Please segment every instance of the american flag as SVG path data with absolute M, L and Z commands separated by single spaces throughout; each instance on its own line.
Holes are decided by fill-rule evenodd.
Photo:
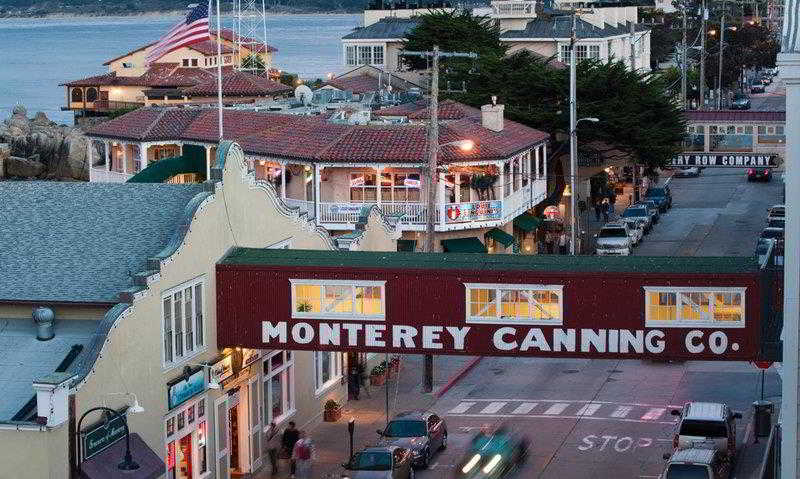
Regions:
M 185 19 L 177 23 L 170 31 L 165 34 L 151 50 L 146 58 L 146 62 L 149 64 L 155 61 L 172 51 L 191 44 L 201 42 L 209 39 L 209 4 L 201 3 L 193 8 L 187 15 Z

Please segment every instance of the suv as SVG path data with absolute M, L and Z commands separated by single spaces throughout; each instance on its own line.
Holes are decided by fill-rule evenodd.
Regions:
M 632 243 L 631 236 L 626 222 L 616 222 L 614 223 L 608 223 L 601 228 L 598 234 L 595 235 L 596 241 L 596 255 L 621 255 L 626 256 L 631 254 Z
M 652 199 L 658 202 L 659 208 L 661 212 L 666 212 L 666 210 L 672 206 L 672 199 L 671 192 L 668 186 L 665 185 L 664 187 L 654 188 L 650 188 L 646 191 L 645 195 L 645 199 Z
M 652 227 L 652 219 L 647 206 L 643 205 L 638 206 L 632 206 L 625 209 L 621 215 L 620 220 L 628 224 L 629 229 L 637 227 L 636 223 L 640 221 L 644 223 L 643 228 L 644 232 L 648 233 Z
M 427 467 L 434 453 L 446 448 L 448 432 L 444 420 L 435 414 L 422 411 L 408 411 L 397 414 L 387 425 L 385 429 L 376 431 L 381 437 L 380 446 L 399 446 L 410 450 L 412 454 L 413 464 L 423 468 Z
M 727 405 L 720 403 L 698 402 L 687 402 L 682 410 L 672 410 L 672 415 L 680 416 L 673 442 L 673 447 L 677 450 L 699 448 L 710 448 L 721 451 L 732 459 L 736 453 L 736 420 L 742 417 L 740 413 L 734 413 Z
M 702 449 L 694 448 L 676 451 L 672 456 L 665 454 L 663 459 L 668 459 L 669 461 L 659 479 L 727 479 L 730 477 L 732 466 L 731 460 L 723 452 L 711 449 Z
M 341 465 L 347 472 L 346 477 L 353 479 L 413 479 L 415 475 L 412 466 L 411 454 L 409 450 L 394 446 L 387 447 L 368 447 L 361 451 L 354 454 L 350 461 Z

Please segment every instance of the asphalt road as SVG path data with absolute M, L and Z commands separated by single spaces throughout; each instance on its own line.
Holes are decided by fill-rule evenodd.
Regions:
M 751 111 L 785 111 L 786 107 L 785 94 L 785 87 L 782 81 L 777 77 L 775 77 L 772 84 L 766 87 L 766 92 L 762 94 L 751 94 Z
M 435 456 L 429 469 L 418 473 L 417 478 L 450 478 L 470 438 L 483 425 L 493 426 L 504 422 L 526 434 L 532 442 L 530 460 L 511 478 L 598 479 L 656 479 L 665 465 L 661 455 L 670 451 L 675 421 L 669 410 L 690 400 L 725 402 L 745 416 L 738 423 L 737 437 L 741 450 L 744 437 L 752 437 L 751 402 L 760 398 L 760 373 L 747 363 L 702 362 L 665 363 L 629 360 L 579 360 L 516 358 L 486 358 L 432 407 L 445 418 L 450 432 L 448 449 Z M 763 226 L 766 206 L 779 202 L 780 181 L 765 184 L 747 182 L 743 170 L 706 168 L 700 178 L 672 179 L 673 207 L 638 248 L 636 254 L 661 255 L 751 255 L 758 234 Z M 775 399 L 780 391 L 777 375 L 770 371 L 767 375 L 765 394 L 767 399 Z

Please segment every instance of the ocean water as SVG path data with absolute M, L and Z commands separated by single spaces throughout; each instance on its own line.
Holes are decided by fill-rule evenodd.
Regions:
M 157 39 L 177 21 L 178 17 L 141 16 L 136 17 L 69 18 L 43 19 L 0 19 L 0 120 L 6 118 L 15 104 L 21 103 L 27 107 L 30 115 L 43 110 L 53 121 L 72 124 L 73 113 L 59 110 L 66 102 L 65 87 L 58 84 L 106 72 L 104 62 Z M 275 15 L 267 18 L 267 42 L 279 49 L 273 60 L 276 68 L 300 74 L 301 78 L 324 78 L 327 73 L 342 72 L 340 38 L 362 23 L 362 15 Z

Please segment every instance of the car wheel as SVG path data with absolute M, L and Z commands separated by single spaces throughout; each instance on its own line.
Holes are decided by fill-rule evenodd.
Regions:
M 441 445 L 440 446 L 440 450 L 445 450 L 447 447 L 447 442 L 448 436 L 446 432 L 443 436 Z

